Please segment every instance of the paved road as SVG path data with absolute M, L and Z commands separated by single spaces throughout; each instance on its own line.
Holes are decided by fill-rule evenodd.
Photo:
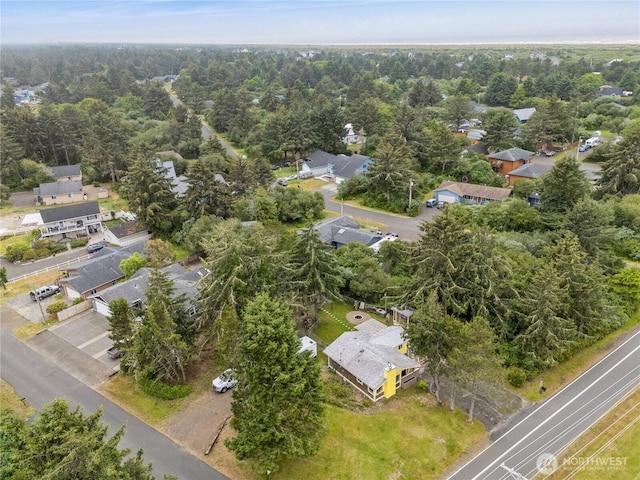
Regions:
M 362 220 L 368 220 L 372 222 L 385 225 L 384 232 L 393 232 L 398 234 L 400 239 L 409 240 L 417 240 L 421 232 L 419 228 L 420 224 L 425 221 L 431 221 L 434 217 L 440 213 L 439 209 L 423 207 L 422 211 L 418 217 L 403 217 L 390 214 L 382 213 L 345 205 L 343 205 L 339 202 L 331 200 L 337 193 L 337 185 L 333 184 L 327 184 L 317 190 L 324 196 L 325 202 L 325 209 L 331 211 L 338 213 L 342 213 Z
M 52 256 L 48 257 L 28 263 L 20 264 L 15 264 L 8 261 L 4 258 L 0 256 L 0 267 L 5 267 L 7 271 L 7 276 L 9 280 L 41 270 L 50 269 L 48 270 L 56 269 L 58 265 L 69 265 L 88 258 L 86 248 L 77 248 L 69 251 L 64 251 Z
M 543 456 L 548 454 L 555 455 L 591 426 L 612 406 L 629 391 L 640 384 L 640 327 L 636 327 L 631 337 L 597 364 L 532 411 L 496 440 L 484 451 L 451 476 L 448 480 L 497 480 L 517 478 L 501 467 L 502 464 L 528 479 L 538 472 L 537 464 Z M 560 466 L 558 467 L 569 474 L 572 466 Z
M 113 434 L 122 424 L 126 425 L 126 432 L 120 446 L 129 448 L 134 452 L 143 447 L 145 462 L 153 464 L 153 474 L 160 479 L 166 474 L 173 474 L 184 480 L 203 479 L 223 480 L 227 478 L 209 466 L 164 435 L 138 419 L 51 363 L 28 346 L 18 341 L 3 328 L 0 334 L 0 353 L 1 377 L 13 386 L 18 395 L 26 398 L 29 403 L 36 408 L 40 408 L 56 397 L 66 397 L 74 406 L 80 405 L 86 414 L 96 411 L 99 407 L 103 408 L 103 421 L 111 426 L 109 433 Z

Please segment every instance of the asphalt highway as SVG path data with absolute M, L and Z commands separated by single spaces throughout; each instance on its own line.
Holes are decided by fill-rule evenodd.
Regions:
M 640 328 L 636 328 L 633 335 L 599 362 L 532 411 L 496 440 L 486 449 L 451 476 L 448 480 L 480 480 L 529 479 L 540 470 L 543 474 L 553 463 L 554 457 L 586 430 L 631 390 L 640 384 Z M 569 470 L 572 466 L 559 464 L 558 468 Z

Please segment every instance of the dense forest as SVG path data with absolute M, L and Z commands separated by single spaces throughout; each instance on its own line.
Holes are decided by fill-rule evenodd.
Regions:
M 307 327 L 317 320 L 319 306 L 344 294 L 372 304 L 392 303 L 415 310 L 415 322 L 406 329 L 410 347 L 424 359 L 438 397 L 437 378 L 443 375 L 475 394 L 505 366 L 514 385 L 561 361 L 626 322 L 640 305 L 640 272 L 632 263 L 640 259 L 640 66 L 634 47 L 574 47 L 386 49 L 252 49 L 69 46 L 2 49 L 1 156 L 2 198 L 50 180 L 46 166 L 79 163 L 88 182 L 109 183 L 159 238 L 149 262 L 157 268 L 172 260 L 164 243 L 174 242 L 201 257 L 211 274 L 203 280 L 196 323 L 190 320 L 161 271 L 155 271 L 145 322 L 133 330 L 135 314 L 125 305 L 112 305 L 113 336 L 123 345 L 123 365 L 138 378 L 187 383 L 186 366 L 212 341 L 222 359 L 236 363 L 249 383 L 255 361 L 271 362 L 245 337 L 261 318 L 290 343 L 296 338 L 280 321 L 292 317 Z M 585 176 L 574 154 L 561 155 L 550 172 L 539 179 L 516 182 L 513 198 L 500 204 L 448 206 L 433 222 L 422 224 L 419 241 L 386 242 L 378 253 L 356 242 L 333 251 L 309 225 L 321 217 L 324 206 L 321 194 L 294 188 L 273 188 L 273 167 L 320 150 L 333 154 L 358 152 L 373 158 L 367 172 L 340 185 L 339 196 L 392 212 L 418 214 L 425 196 L 444 179 L 468 178 L 471 183 L 506 186 L 482 155 L 465 151 L 471 141 L 458 130 L 471 122 L 486 132 L 482 142 L 490 153 L 509 148 L 567 148 L 599 130 L 604 141 L 591 152 L 590 160 L 602 164 L 602 177 L 593 185 Z M 177 199 L 155 163 L 157 152 L 170 150 L 182 155 L 175 168 L 190 183 L 185 196 Z M 15 105 L 11 91 L 26 86 L 41 86 L 34 106 Z M 216 140 L 202 139 L 202 119 L 234 145 L 240 155 L 232 155 Z M 472 366 L 460 353 L 481 345 L 490 362 Z M 354 149 L 342 142 L 348 122 L 366 139 Z M 537 108 L 525 125 L 517 123 L 512 108 Z M 242 435 L 232 445 L 250 458 L 254 445 Z M 616 86 L 636 95 L 599 96 L 603 85 Z M 290 455 L 310 454 L 318 444 L 315 439 Z M 476 383 L 468 383 L 471 370 L 489 369 Z M 415 179 L 414 202 L 407 202 L 408 178 Z M 540 193 L 541 204 L 533 208 L 526 199 L 533 192 Z M 168 85 L 184 104 L 173 105 Z M 178 75 L 171 84 L 153 77 Z M 272 469 L 278 456 L 260 460 Z M 244 220 L 258 220 L 253 228 L 241 225 Z M 314 423 L 322 416 L 311 408 Z M 239 409 L 236 426 L 245 421 Z M 293 363 L 288 355 L 279 368 Z

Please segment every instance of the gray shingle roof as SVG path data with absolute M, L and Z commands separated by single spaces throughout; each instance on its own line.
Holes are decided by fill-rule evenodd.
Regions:
M 63 178 L 76 176 L 81 175 L 81 169 L 79 164 L 75 164 L 77 165 L 73 165 L 55 166 L 49 168 L 54 177 L 59 178 Z
M 40 210 L 40 213 L 43 223 L 47 224 L 48 223 L 70 219 L 85 217 L 92 215 L 98 215 L 100 211 L 98 202 L 92 201 L 93 202 L 82 203 Z
M 334 165 L 336 161 L 336 156 L 326 152 L 319 150 L 317 150 L 306 158 L 306 161 L 310 168 L 316 168 L 326 166 L 330 164 Z
M 521 166 L 509 172 L 509 175 L 514 176 L 518 176 L 526 178 L 537 178 L 543 175 L 548 172 L 552 169 L 551 165 L 529 163 Z
M 496 159 L 506 161 L 512 161 L 529 160 L 533 157 L 534 153 L 517 147 L 511 148 L 500 152 L 489 154 L 488 157 L 492 159 Z
M 344 333 L 324 350 L 325 354 L 333 361 L 341 366 L 374 391 L 385 382 L 384 373 L 385 369 L 390 366 L 400 368 L 410 368 L 419 366 L 418 362 L 400 353 L 396 347 L 403 343 L 401 338 L 402 326 L 390 327 L 372 335 L 363 331 L 348 332 Z M 400 331 L 400 342 L 390 347 L 390 342 Z M 394 330 L 387 333 L 388 328 Z
M 130 257 L 134 252 L 143 253 L 144 242 L 140 242 L 126 247 L 116 249 L 111 247 L 106 247 L 95 254 L 93 258 L 80 264 L 60 268 L 61 271 L 68 271 L 71 277 L 61 280 L 62 283 L 68 283 L 78 292 L 82 294 L 86 293 L 105 285 L 124 278 L 124 273 L 119 269 L 119 264 L 122 260 Z
M 355 154 L 350 156 L 342 155 L 338 155 L 335 159 L 333 170 L 334 175 L 344 178 L 350 178 L 357 173 L 361 166 L 366 162 L 370 161 L 370 158 L 363 155 Z
M 531 116 L 536 112 L 536 109 L 533 107 L 529 108 L 517 109 L 513 110 L 514 117 L 515 115 L 519 121 L 522 122 L 528 121 Z
M 349 217 L 343 216 L 341 217 L 336 217 L 324 220 L 316 224 L 314 227 L 319 233 L 320 237 L 324 242 L 331 243 L 348 244 L 346 243 L 357 242 L 362 243 L 368 246 L 372 245 L 380 240 L 383 236 L 370 232 L 360 230 L 360 225 Z
M 146 226 L 140 222 L 136 221 L 131 221 L 129 222 L 125 222 L 121 224 L 109 227 L 109 231 L 111 231 L 116 238 L 121 239 L 128 236 L 135 234 L 139 232 L 148 230 Z
M 121 297 L 126 299 L 130 304 L 145 299 L 151 272 L 151 268 L 142 268 L 135 273 L 130 279 L 112 286 L 90 297 L 95 298 L 99 298 L 106 303 Z M 168 274 L 168 278 L 173 282 L 175 296 L 177 297 L 184 294 L 188 300 L 195 298 L 198 292 L 196 284 L 199 280 L 208 274 L 205 268 L 200 268 L 189 271 L 176 262 L 160 270 Z
M 459 196 L 477 197 L 490 200 L 503 200 L 511 196 L 512 190 L 507 188 L 502 188 L 458 182 L 447 181 L 443 181 L 439 187 L 435 191 L 437 192 L 445 190 L 451 191 Z
M 38 196 L 50 196 L 65 195 L 75 193 L 82 193 L 83 189 L 82 181 L 73 180 L 75 181 L 56 182 L 46 183 L 40 184 L 38 191 L 39 191 Z M 34 195 L 36 190 L 34 189 Z

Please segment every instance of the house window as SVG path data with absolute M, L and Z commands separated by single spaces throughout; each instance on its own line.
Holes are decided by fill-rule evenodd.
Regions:
M 97 289 L 92 289 L 90 292 L 91 296 L 92 295 L 97 293 Z
M 357 383 L 361 385 L 364 383 L 358 378 L 356 378 Z
M 87 216 L 87 218 L 88 220 L 97 219 L 97 215 L 91 215 Z
M 188 313 L 190 317 L 194 316 L 196 312 L 196 308 L 197 307 L 193 306 L 188 309 Z
M 56 199 L 56 196 L 54 195 L 51 196 L 52 199 Z
M 396 375 L 396 389 L 401 387 L 401 375 L 397 374 L 399 375 Z

